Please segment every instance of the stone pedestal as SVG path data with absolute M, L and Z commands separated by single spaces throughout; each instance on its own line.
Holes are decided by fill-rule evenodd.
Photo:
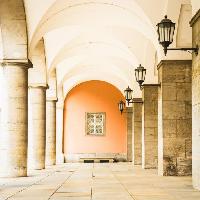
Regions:
M 200 69 L 199 65 L 200 61 L 200 51 L 196 57 L 195 53 L 193 56 L 192 63 L 192 174 L 193 184 L 194 188 L 195 188 L 200 190 L 200 121 L 199 123 L 200 117 Z M 196 14 L 191 21 L 193 39 L 192 44 L 193 42 L 193 46 L 200 45 L 199 40 L 200 42 L 199 26 L 200 28 L 200 9 Z
M 45 167 L 45 155 L 46 135 L 46 91 L 47 87 L 45 86 L 29 86 L 29 123 L 28 128 L 29 126 L 28 137 L 28 167 L 31 169 L 44 169 Z
M 20 61 L 22 60 L 8 60 L 6 61 L 2 61 L 1 64 L 3 73 L 1 85 L 3 90 L 1 94 L 2 102 L 3 102 L 2 109 L 0 141 L 0 177 L 16 177 L 27 176 L 27 155 L 28 133 L 28 69 L 32 65 L 26 60 Z
M 133 102 L 133 118 L 132 123 L 133 123 L 132 127 L 133 127 L 132 145 L 133 153 L 132 157 L 132 161 L 134 165 L 141 165 L 142 163 L 142 103 L 142 99 L 134 99 Z
M 127 119 L 127 161 L 130 162 L 132 161 L 132 116 L 133 114 L 132 107 L 127 107 L 126 111 Z
M 142 107 L 142 168 L 146 169 L 153 168 L 157 168 L 157 161 L 158 145 L 158 141 L 157 136 L 158 136 L 157 132 L 158 114 L 158 85 L 156 84 L 145 84 L 142 93 L 143 106 Z
M 192 157 L 191 148 L 192 125 L 191 100 L 192 96 L 191 91 L 191 76 L 192 70 L 191 65 L 191 61 L 183 60 L 167 60 L 165 61 L 161 61 L 158 67 L 159 82 L 161 83 L 161 87 L 159 87 L 158 96 L 158 117 L 159 115 L 158 124 L 158 151 L 158 171 L 159 175 L 164 175 L 168 176 L 173 175 L 191 175 L 192 164 L 191 155 Z
M 57 99 L 47 99 L 46 102 L 46 165 L 48 166 L 55 165 L 56 163 L 56 105 Z

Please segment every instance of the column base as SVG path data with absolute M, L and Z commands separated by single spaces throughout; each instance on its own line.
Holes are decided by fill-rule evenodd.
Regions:
M 192 175 L 191 170 L 192 172 L 192 159 L 190 158 L 180 158 L 174 159 L 170 157 L 165 157 L 163 160 L 163 171 L 162 169 L 159 173 L 159 175 L 164 176 L 187 176 Z
M 64 162 L 64 154 L 60 154 L 56 156 L 56 164 L 63 164 Z
M 25 169 L 17 169 L 19 170 L 15 169 L 7 169 L 4 171 L 5 170 L 1 170 L 0 175 L 1 178 L 12 178 L 23 177 L 27 177 L 27 168 L 23 168 Z

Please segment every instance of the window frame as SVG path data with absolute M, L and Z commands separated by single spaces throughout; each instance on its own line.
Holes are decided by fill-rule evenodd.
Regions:
M 106 136 L 106 112 L 86 112 L 85 115 L 85 135 L 88 136 L 98 136 L 103 137 L 101 136 Z M 93 134 L 88 134 L 88 114 L 95 115 L 99 115 L 100 113 L 103 117 L 103 128 L 102 126 L 103 130 L 103 134 L 97 134 L 96 132 Z

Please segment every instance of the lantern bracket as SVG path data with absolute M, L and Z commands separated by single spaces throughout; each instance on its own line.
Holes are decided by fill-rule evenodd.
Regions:
M 193 51 L 191 53 L 193 53 L 194 52 L 197 57 L 199 50 L 199 48 L 197 44 L 195 48 L 164 48 L 165 57 L 166 55 L 168 50 L 177 50 L 186 51 L 190 53 L 190 51 Z
M 140 86 L 140 90 L 143 90 L 144 86 L 142 85 L 138 85 Z

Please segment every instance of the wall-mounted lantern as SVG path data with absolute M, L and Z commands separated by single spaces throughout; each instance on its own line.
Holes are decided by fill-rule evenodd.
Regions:
M 121 99 L 118 104 L 119 111 L 122 113 L 120 114 L 122 114 L 125 108 L 125 104 Z
M 131 101 L 133 97 L 133 90 L 128 86 L 129 87 L 124 90 L 125 96 L 126 102 L 127 100 L 128 105 L 133 102 L 131 102 Z
M 143 84 L 145 80 L 146 72 L 146 70 L 140 63 L 139 68 L 138 66 L 135 70 L 135 76 L 136 80 L 138 83 L 140 87 L 141 90 L 143 88 Z
M 165 56 L 167 55 L 167 51 L 170 50 L 175 50 L 190 51 L 195 52 L 196 55 L 198 55 L 198 53 L 199 49 L 197 45 L 196 48 L 168 48 L 173 41 L 173 38 L 175 30 L 175 23 L 174 23 L 169 19 L 167 18 L 167 14 L 164 19 L 159 23 L 157 25 L 158 39 L 159 43 L 163 46 L 164 50 Z

